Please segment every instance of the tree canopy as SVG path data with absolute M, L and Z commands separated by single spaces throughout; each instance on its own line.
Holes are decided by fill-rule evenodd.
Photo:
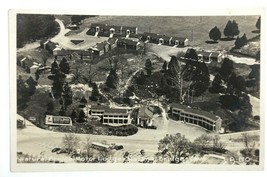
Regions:
M 261 17 L 259 17 L 256 23 L 256 28 L 260 30 L 261 26 Z
M 58 25 L 56 21 L 55 23 L 55 17 L 52 15 L 31 14 L 18 14 L 17 17 L 17 47 L 23 47 L 23 45 L 27 42 L 31 40 L 37 40 L 42 38 L 46 38 L 46 37 L 55 35 L 55 34 L 58 30 Z
M 226 25 L 224 29 L 224 35 L 228 37 L 229 39 L 229 37 L 233 38 L 234 36 L 239 35 L 240 32 L 238 28 L 238 25 L 234 19 L 233 22 L 230 20 L 229 20 Z
M 215 41 L 219 40 L 221 37 L 221 33 L 219 29 L 218 30 L 217 26 L 216 26 L 210 30 L 209 35 L 210 39 L 214 40 Z

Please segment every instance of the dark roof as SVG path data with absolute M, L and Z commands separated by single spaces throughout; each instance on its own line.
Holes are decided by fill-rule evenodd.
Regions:
M 189 107 L 185 105 L 181 105 L 176 103 L 172 103 L 171 106 L 172 107 L 173 107 L 184 110 L 184 112 L 191 113 L 201 116 L 204 116 L 214 121 L 219 120 L 217 119 L 221 119 L 219 117 L 209 112 L 197 109 L 194 109 Z
M 47 47 L 48 45 L 51 50 L 52 50 L 56 48 L 57 46 L 56 47 L 57 44 L 53 42 L 49 41 L 46 43 Z
M 137 117 L 143 119 L 151 119 L 153 116 L 153 111 L 150 109 L 149 108 L 151 107 L 141 106 L 139 109 Z
M 169 41 L 171 37 L 163 35 L 160 35 L 158 36 L 160 40 L 161 37 L 164 41 Z
M 110 109 L 106 109 L 104 115 L 111 114 L 127 114 L 128 113 L 127 109 L 122 109 L 112 108 L 108 108 Z
M 136 27 L 134 27 L 124 26 L 123 25 L 122 30 L 127 30 L 134 31 L 138 28 Z
M 17 60 L 21 60 L 25 58 L 23 55 L 19 55 L 21 56 L 17 56 Z
M 158 38 L 159 36 L 159 34 L 154 33 L 144 32 L 142 36 L 148 37 L 147 36 Z
M 33 61 L 28 58 L 25 58 L 25 60 L 23 60 L 24 64 L 29 67 L 30 67 L 34 65 Z
M 72 55 L 70 54 L 77 53 L 78 55 L 87 56 L 88 56 L 92 54 L 92 51 L 90 50 L 58 50 L 57 53 L 58 56 L 63 55 L 63 56 L 68 55 Z
M 104 42 L 98 43 L 94 46 L 92 48 L 93 50 L 97 50 L 100 51 L 104 49 L 106 44 L 108 43 L 105 41 Z
M 91 110 L 101 110 L 105 111 L 105 110 L 109 109 L 109 106 L 103 105 L 91 105 Z
M 175 41 L 177 40 L 183 42 L 188 38 L 182 37 L 172 37 L 172 39 L 170 40 Z
M 112 25 L 108 25 L 103 28 L 108 29 L 114 28 L 116 30 L 121 30 L 122 27 L 120 26 Z
M 216 52 L 212 52 L 211 57 L 218 57 L 221 53 Z
M 201 51 L 197 51 L 195 52 L 199 55 L 202 55 L 204 57 L 210 57 L 211 53 L 212 52 Z
M 123 42 L 127 45 L 136 46 L 138 43 L 138 41 L 134 41 L 129 39 L 124 39 Z
M 93 27 L 97 27 L 97 26 L 101 28 L 105 27 L 106 25 L 107 27 L 107 24 L 97 23 L 92 23 L 91 25 L 91 29 Z
M 107 42 L 111 45 L 112 45 L 119 39 L 115 38 L 109 38 Z

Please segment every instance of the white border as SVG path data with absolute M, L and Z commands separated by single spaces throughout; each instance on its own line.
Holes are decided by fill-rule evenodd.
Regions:
M 21 1 L 10 0 L 7 2 L 2 4 L 1 7 L 0 15 L 2 27 L 1 28 L 1 48 L 4 52 L 0 60 L 1 64 L 1 75 L 3 78 L 1 84 L 1 110 L 2 118 L 0 132 L 4 137 L 0 147 L 1 149 L 0 153 L 1 157 L 0 164 L 0 174 L 4 176 L 73 176 L 74 173 L 23 173 L 24 174 L 18 173 L 14 174 L 9 171 L 9 151 L 10 153 L 9 139 L 11 135 L 9 131 L 9 121 L 8 117 L 9 112 L 8 99 L 9 92 L 12 93 L 7 86 L 9 81 L 7 76 L 8 72 L 8 49 L 7 42 L 8 44 L 7 16 L 7 11 L 10 9 L 37 9 L 41 7 L 45 9 L 51 9 L 52 6 L 55 9 L 65 9 L 65 11 L 70 12 L 68 9 L 73 9 L 75 8 L 77 12 L 93 12 L 95 7 L 99 7 L 98 1 L 94 3 L 87 1 L 82 2 L 79 0 L 75 0 L 76 4 L 66 1 L 61 1 L 57 2 L 50 0 L 40 3 L 35 0 Z M 228 9 L 228 12 L 237 12 L 233 9 L 244 7 L 249 8 L 262 7 L 266 7 L 266 2 L 257 0 L 246 2 L 248 1 L 233 1 L 229 0 L 208 2 L 204 1 L 191 0 L 190 2 L 169 2 L 169 0 L 164 0 L 164 2 L 155 2 L 151 1 L 145 2 L 138 0 L 134 1 L 134 3 L 129 2 L 125 4 L 125 1 L 121 1 L 120 3 L 116 4 L 101 0 L 101 7 L 103 14 L 113 14 L 122 12 L 126 12 L 131 14 L 135 14 L 139 12 L 144 12 L 147 8 L 152 9 L 158 14 L 161 10 L 171 12 L 184 11 L 188 10 L 192 12 L 201 9 L 216 9 L 215 12 L 220 12 L 219 8 Z M 254 175 L 261 176 L 265 175 L 266 171 L 264 172 L 242 172 L 244 173 L 236 172 L 192 172 L 189 174 L 200 176 L 204 175 L 207 176 L 215 176 L 235 175 L 250 176 Z M 116 172 L 110 173 L 101 172 L 102 175 L 115 176 L 125 174 Z M 178 175 L 171 172 L 156 172 L 154 175 L 158 174 L 162 175 Z M 129 176 L 141 175 L 137 172 L 131 172 L 126 174 Z M 85 176 L 89 174 L 80 172 L 74 175 Z M 89 6 L 82 6 L 82 7 L 89 10 L 77 10 L 77 9 L 81 9 L 81 3 Z M 266 100 L 266 95 L 261 94 L 261 100 Z M 189 175 L 184 172 L 179 172 L 180 175 Z M 117 4 L 124 4 L 123 11 L 121 10 L 121 5 Z M 91 175 L 96 175 L 96 172 L 90 172 Z M 152 175 L 145 171 L 144 175 Z M 261 110 L 263 111 L 264 108 L 262 103 Z M 260 40 L 265 42 L 265 37 Z M 51 12 L 55 11 L 60 12 L 57 10 L 51 10 Z M 263 52 L 263 58 L 266 56 Z M 265 73 L 264 69 L 260 70 Z M 263 140 L 265 136 L 261 136 Z M 261 91 L 264 91 L 262 87 Z M 128 9 L 132 7 L 135 8 Z M 265 168 L 266 170 L 266 163 Z

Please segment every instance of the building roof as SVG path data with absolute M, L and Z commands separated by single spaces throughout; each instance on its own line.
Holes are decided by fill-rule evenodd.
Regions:
M 112 25 L 108 25 L 103 28 L 105 29 L 111 29 L 112 28 L 116 30 L 121 30 L 123 28 L 120 26 Z
M 98 27 L 103 28 L 106 26 L 107 26 L 107 24 L 97 23 L 92 23 L 90 27 L 93 28 L 94 26 L 94 28 L 98 26 Z
M 28 58 L 25 58 L 23 61 L 26 66 L 30 67 L 34 65 L 34 62 Z
M 152 119 L 153 115 L 153 110 L 149 109 L 151 108 L 146 106 L 141 106 L 139 109 L 137 117 L 143 119 Z
M 202 55 L 204 57 L 210 57 L 211 53 L 212 52 L 202 51 L 197 51 L 195 52 L 199 55 Z
M 191 113 L 201 116 L 205 116 L 205 117 L 210 119 L 214 121 L 216 121 L 221 118 L 209 112 L 198 109 L 194 109 L 190 107 L 185 105 L 181 105 L 176 103 L 172 103 L 171 106 L 172 107 L 180 109 L 184 111 L 184 112 Z
M 46 44 L 47 47 L 48 45 L 50 49 L 53 50 L 57 47 L 57 44 L 53 42 L 52 42 L 49 40 Z
M 22 55 L 18 56 L 17 55 L 17 60 L 21 60 L 20 61 L 26 57 Z
M 110 108 L 108 107 L 110 106 L 102 105 L 91 105 L 91 110 L 104 110 L 104 111 Z
M 63 55 L 61 56 L 70 55 L 74 53 L 78 53 L 76 54 L 84 56 L 89 56 L 93 53 L 92 52 L 91 50 L 58 50 L 57 53 L 58 56 Z
M 100 51 L 104 49 L 107 43 L 105 40 L 104 42 L 98 43 L 94 46 L 90 48 L 93 50 L 95 50 Z
M 147 36 L 158 38 L 159 36 L 159 34 L 154 33 L 144 32 L 142 36 L 148 37 Z
M 106 109 L 104 115 L 111 114 L 128 114 L 128 110 L 126 109 L 111 108 L 107 108 L 109 109 Z
M 172 37 L 171 41 L 172 39 L 172 41 L 176 41 L 176 40 L 184 42 L 187 38 L 183 37 Z
M 123 42 L 127 45 L 135 46 L 140 42 L 132 40 L 128 39 L 123 39 Z
M 220 57 L 218 56 L 222 54 L 217 52 L 216 52 L 212 52 L 211 57 Z
M 164 41 L 168 41 L 172 38 L 171 37 L 164 35 L 160 35 L 158 36 L 160 40 L 161 37 Z
M 111 45 L 115 44 L 117 40 L 118 42 L 118 39 L 116 38 L 109 38 L 107 42 Z
M 122 30 L 127 30 L 134 31 L 138 28 L 136 27 L 124 26 L 123 25 Z

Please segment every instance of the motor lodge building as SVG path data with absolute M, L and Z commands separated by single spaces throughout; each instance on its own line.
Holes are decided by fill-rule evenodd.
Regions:
M 126 125 L 131 124 L 130 114 L 130 110 L 126 109 L 116 108 L 111 108 L 107 106 L 101 105 L 92 105 L 89 113 L 92 116 L 97 116 L 101 118 L 102 118 L 102 123 L 105 124 L 115 126 Z
M 187 122 L 188 123 L 197 125 L 202 127 L 208 130 L 216 132 L 219 132 L 221 128 L 222 120 L 221 118 L 215 115 L 208 112 L 196 109 L 191 108 L 187 106 L 178 104 L 176 103 L 172 103 L 170 106 L 170 110 L 171 116 L 179 121 Z

